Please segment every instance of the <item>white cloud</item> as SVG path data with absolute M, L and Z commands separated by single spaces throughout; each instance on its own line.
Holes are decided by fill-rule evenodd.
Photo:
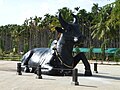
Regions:
M 93 4 L 93 3 L 97 3 L 97 2 L 101 4 L 99 5 L 101 5 L 105 4 L 104 5 L 113 1 L 116 1 L 114 0 L 109 0 L 111 1 L 107 0 L 0 0 L 0 12 L 1 10 L 0 17 L 0 25 L 11 24 L 17 23 L 18 24 L 22 24 L 26 18 L 33 17 L 36 15 L 41 17 L 47 13 L 54 15 L 58 10 L 59 9 L 64 8 L 62 7 L 67 7 L 73 10 L 75 7 L 79 7 L 80 5 L 80 9 L 84 9 L 83 8 L 87 10 L 88 11 L 90 11 Z
M 4 1 L 2 0 L 0 0 L 0 10 L 1 12 L 3 5 L 4 7 Z
M 3 3 L 3 0 L 0 0 L 0 5 L 4 4 Z

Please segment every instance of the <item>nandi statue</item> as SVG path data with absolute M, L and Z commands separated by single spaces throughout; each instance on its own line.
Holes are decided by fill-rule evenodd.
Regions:
M 75 22 L 73 23 L 67 23 L 62 17 L 60 12 L 59 15 L 59 21 L 60 23 L 63 28 L 59 27 L 54 28 L 61 34 L 61 35 L 58 41 L 56 40 L 53 41 L 50 48 L 36 48 L 29 51 L 23 56 L 21 62 L 22 62 L 22 66 L 24 66 L 24 70 L 27 72 L 34 72 L 39 64 L 40 66 L 41 64 L 41 70 L 43 74 L 52 75 L 63 75 L 71 73 L 71 72 L 64 69 L 72 69 L 78 64 L 81 59 L 85 67 L 85 74 L 83 75 L 90 76 L 92 75 L 90 67 L 90 65 L 84 54 L 84 53 L 81 52 L 79 53 L 75 56 L 72 55 L 73 47 L 76 43 L 80 43 L 80 41 L 84 39 L 84 36 L 81 34 L 77 16 L 73 14 L 71 15 L 75 18 Z

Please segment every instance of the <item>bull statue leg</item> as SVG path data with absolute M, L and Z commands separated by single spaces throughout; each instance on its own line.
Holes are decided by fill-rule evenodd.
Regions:
M 24 60 L 23 63 L 24 67 L 25 65 L 24 72 L 30 72 L 30 70 L 28 66 L 28 63 L 34 52 L 32 51 L 30 51 L 28 57 L 23 57 L 22 61 L 23 60 Z
M 82 52 L 78 53 L 74 58 L 74 67 L 78 64 L 81 59 L 85 67 L 85 74 L 83 75 L 88 76 L 92 76 L 92 74 L 91 70 L 90 65 L 84 53 Z

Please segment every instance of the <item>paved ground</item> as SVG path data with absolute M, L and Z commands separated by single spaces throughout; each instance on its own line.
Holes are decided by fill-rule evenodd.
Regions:
M 43 79 L 36 79 L 36 75 L 31 73 L 22 73 L 22 75 L 21 76 L 16 74 L 16 63 L 18 62 L 12 61 L 0 61 L 0 90 L 120 90 L 120 65 L 98 65 L 98 73 L 93 73 L 93 76 L 89 77 L 82 76 L 80 75 L 78 79 L 79 83 L 79 86 L 71 85 L 72 79 L 70 76 L 66 76 L 62 77 L 63 76 L 56 77 L 58 76 L 52 76 L 42 75 Z M 84 73 L 84 68 L 83 64 L 79 64 L 77 67 L 79 70 L 79 74 Z M 91 65 L 92 73 L 94 69 L 92 63 Z

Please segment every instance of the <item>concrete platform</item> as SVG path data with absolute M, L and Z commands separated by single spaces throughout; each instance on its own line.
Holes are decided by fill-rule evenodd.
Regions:
M 79 76 L 78 78 L 79 84 L 80 85 L 76 86 L 70 83 L 72 83 L 72 77 L 70 76 L 52 76 L 42 75 L 43 79 L 36 79 L 36 75 L 32 73 L 22 73 L 22 75 L 17 75 L 16 70 L 16 64 L 19 62 L 13 61 L 0 61 L 0 90 L 120 90 L 120 65 L 104 65 L 98 64 L 98 73 L 95 73 L 93 72 L 94 68 L 93 69 L 94 65 L 95 64 L 91 64 L 91 68 L 93 73 L 93 76 L 87 77 L 81 75 L 84 73 L 84 67 L 81 63 L 77 65 L 77 67 L 79 71 Z

